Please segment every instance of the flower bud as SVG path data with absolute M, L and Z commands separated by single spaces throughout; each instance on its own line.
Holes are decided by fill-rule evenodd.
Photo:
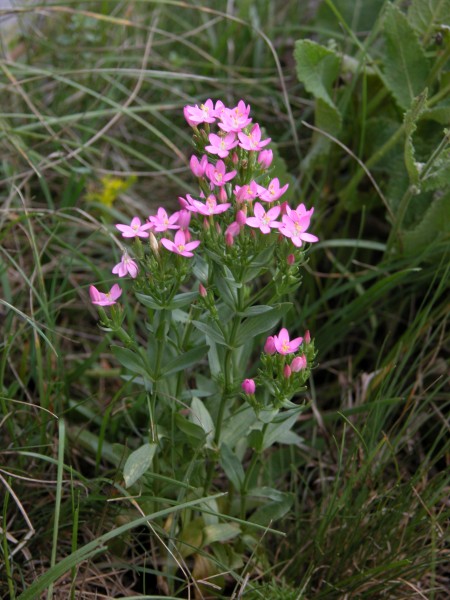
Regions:
M 306 330 L 305 334 L 304 335 L 304 341 L 307 345 L 308 344 L 311 342 L 311 338 L 309 330 Z
M 221 186 L 219 190 L 218 197 L 221 203 L 222 201 L 222 203 L 226 202 L 227 198 L 226 189 L 225 191 L 225 186 Z
M 239 158 L 236 152 L 233 152 L 232 157 L 231 156 L 233 164 L 235 164 L 235 165 L 239 162 Z
M 184 209 L 179 210 L 178 223 L 179 225 L 182 230 L 187 230 L 189 226 L 191 218 L 191 211 Z
M 265 168 L 269 168 L 273 160 L 273 154 L 272 150 L 262 150 L 261 152 L 260 150 L 258 157 L 258 161 L 261 165 L 261 166 Z
M 236 216 L 236 222 L 241 226 L 245 225 L 246 221 L 246 213 L 243 211 L 245 210 L 238 210 Z
M 298 356 L 294 358 L 290 366 L 291 371 L 294 372 L 298 372 L 306 368 L 307 364 L 306 356 L 303 354 L 302 356 Z
M 225 236 L 228 234 L 232 236 L 232 237 L 236 237 L 240 232 L 241 227 L 237 221 L 233 221 L 227 228 L 225 232 Z
M 241 387 L 245 394 L 250 395 L 254 394 L 255 393 L 256 385 L 254 380 L 252 379 L 246 379 L 242 382 Z
M 225 235 L 225 244 L 229 247 L 231 247 L 234 243 L 234 239 L 232 234 L 228 232 Z
M 295 263 L 295 255 L 293 254 L 289 254 L 287 257 L 287 263 L 290 267 L 291 266 Z
M 288 379 L 291 375 L 292 373 L 291 368 L 289 365 L 285 365 L 283 370 L 283 374 L 286 379 Z
M 269 336 L 266 341 L 264 347 L 264 351 L 265 353 L 270 355 L 275 353 L 276 351 L 275 343 L 274 338 L 273 336 Z
M 201 282 L 200 284 L 199 282 L 199 293 L 202 298 L 206 298 L 207 294 L 207 290 L 206 289 Z
M 154 234 L 150 230 L 149 235 L 149 244 L 152 251 L 158 258 L 159 255 L 159 247 L 158 242 Z

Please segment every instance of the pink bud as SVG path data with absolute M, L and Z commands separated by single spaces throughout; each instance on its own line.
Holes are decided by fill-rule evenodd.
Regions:
M 226 202 L 227 198 L 227 196 L 226 191 L 224 186 L 221 186 L 219 190 L 218 197 L 221 203 L 222 201 L 222 203 Z
M 291 266 L 295 263 L 295 258 L 294 254 L 290 254 L 289 256 L 288 254 L 286 261 L 287 259 L 287 264 Z
M 285 365 L 283 370 L 283 374 L 286 379 L 290 377 L 292 373 L 291 368 L 289 365 Z
M 292 372 L 298 372 L 301 370 L 306 368 L 307 364 L 306 356 L 303 354 L 302 356 L 298 356 L 294 358 L 290 366 Z
M 311 338 L 309 330 L 306 330 L 305 334 L 304 335 L 304 340 L 306 344 L 309 344 L 311 342 Z
M 229 234 L 233 237 L 236 237 L 240 232 L 241 226 L 236 222 L 238 221 L 233 221 L 227 228 L 225 232 L 225 235 Z
M 199 293 L 201 297 L 205 298 L 207 295 L 207 291 L 205 287 L 204 287 L 202 283 L 199 283 Z
M 238 210 L 236 216 L 236 222 L 241 226 L 245 225 L 246 221 L 246 213 L 242 210 Z
M 190 119 L 188 115 L 188 106 L 185 106 L 183 109 L 183 113 L 186 120 L 189 126 L 194 127 L 196 127 L 196 123 L 195 123 L 192 121 Z
M 254 394 L 255 393 L 256 385 L 254 380 L 252 379 L 246 379 L 242 382 L 241 386 L 245 394 L 250 395 Z
M 234 243 L 234 239 L 232 234 L 228 232 L 228 233 L 225 234 L 225 244 L 229 247 L 231 247 Z
M 269 336 L 266 341 L 264 347 L 264 351 L 265 353 L 270 355 L 275 353 L 276 351 L 275 343 L 274 338 L 273 336 Z
M 232 160 L 233 164 L 237 164 L 239 162 L 239 158 L 236 152 L 233 152 L 232 156 Z
M 222 229 L 219 223 L 217 222 L 215 222 L 215 227 L 218 234 L 220 235 L 222 231 Z
M 258 156 L 258 162 L 265 168 L 269 168 L 273 160 L 273 154 L 272 150 L 261 150 Z
M 205 230 L 208 230 L 210 228 L 210 224 L 207 218 L 205 217 L 203 221 L 203 226 Z
M 287 201 L 284 201 L 281 205 L 280 217 L 287 213 L 287 208 L 288 204 Z
M 190 221 L 191 217 L 191 211 L 184 209 L 183 209 L 179 211 L 178 223 L 181 229 L 186 230 L 189 226 Z

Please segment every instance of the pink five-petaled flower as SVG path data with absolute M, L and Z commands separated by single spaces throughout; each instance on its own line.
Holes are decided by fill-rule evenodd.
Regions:
M 263 207 L 259 202 L 256 202 L 254 208 L 254 217 L 246 217 L 246 224 L 250 226 L 250 227 L 259 228 L 262 233 L 267 234 L 271 232 L 271 228 L 279 228 L 280 223 L 275 220 L 279 215 L 281 208 L 280 206 L 273 207 L 266 212 Z
M 205 175 L 207 164 L 208 166 L 208 160 L 206 155 L 203 155 L 200 161 L 198 159 L 195 155 L 192 155 L 190 161 L 190 167 L 193 174 L 197 177 L 202 177 Z
M 273 202 L 279 199 L 285 192 L 288 188 L 290 184 L 285 184 L 281 189 L 278 178 L 274 178 L 270 183 L 267 189 L 261 186 L 258 186 L 259 197 L 263 200 L 267 202 Z
M 124 253 L 120 262 L 113 267 L 112 272 L 113 274 L 117 274 L 119 277 L 123 277 L 129 274 L 132 278 L 136 278 L 138 271 L 138 267 L 135 261 L 130 258 L 127 252 Z
M 238 135 L 240 143 L 239 145 L 244 149 L 250 151 L 259 151 L 271 141 L 271 137 L 261 141 L 261 131 L 259 125 L 255 124 L 248 135 L 243 132 L 239 132 Z
M 89 292 L 92 303 L 101 306 L 109 306 L 115 304 L 117 300 L 120 296 L 122 294 L 122 290 L 118 284 L 114 284 L 108 293 L 99 292 L 95 286 L 91 285 L 89 289 Z
M 190 252 L 197 247 L 200 243 L 200 241 L 186 242 L 186 237 L 184 231 L 180 229 L 176 233 L 173 241 L 166 238 L 162 238 L 161 242 L 164 247 L 170 251 L 185 257 L 192 257 L 194 253 Z
M 237 133 L 241 131 L 251 123 L 252 119 L 248 117 L 250 110 L 250 105 L 245 105 L 244 101 L 240 100 L 237 106 L 231 109 L 224 107 L 220 114 L 216 109 L 216 114 L 221 120 L 218 125 L 221 130 L 228 132 L 233 132 Z
M 147 230 L 152 228 L 151 224 L 147 222 L 142 225 L 139 217 L 134 217 L 131 222 L 130 225 L 120 224 L 115 225 L 118 230 L 122 232 L 122 236 L 126 238 L 141 237 L 146 239 L 149 235 Z
M 255 381 L 252 379 L 246 379 L 242 382 L 241 386 L 244 393 L 248 395 L 252 395 L 255 393 L 256 387 Z
M 159 207 L 156 216 L 150 216 L 149 221 L 152 227 L 155 232 L 163 232 L 169 229 L 179 229 L 179 225 L 177 224 L 179 217 L 179 213 L 177 212 L 173 214 L 169 217 L 165 209 L 161 207 Z
M 218 155 L 221 159 L 227 157 L 231 149 L 237 146 L 238 142 L 234 133 L 229 133 L 224 137 L 219 136 L 213 133 L 212 132 L 209 136 L 210 145 L 205 146 L 205 150 L 212 154 Z
M 279 229 L 280 233 L 289 238 L 290 238 L 294 245 L 298 247 L 302 246 L 302 242 L 304 241 L 312 243 L 319 241 L 319 238 L 312 234 L 306 232 L 309 226 L 312 213 L 314 209 L 310 209 L 309 211 L 302 211 L 298 212 L 303 205 L 300 205 L 296 210 L 286 207 L 287 214 L 282 216 L 282 223 Z
M 215 165 L 209 164 L 206 169 L 206 174 L 209 179 L 213 185 L 218 186 L 224 186 L 225 184 L 236 176 L 236 170 L 226 173 L 226 168 L 224 162 L 220 159 Z
M 282 328 L 277 336 L 273 336 L 274 340 L 274 344 L 276 349 L 278 353 L 284 355 L 296 352 L 303 340 L 302 337 L 295 338 L 294 340 L 290 340 L 288 331 L 286 328 Z
M 252 180 L 249 184 L 244 184 L 246 185 L 240 186 L 236 185 L 234 189 L 234 193 L 238 202 L 249 200 L 251 201 L 258 197 L 258 187 L 260 187 L 256 182 Z
M 184 115 L 187 121 L 190 126 L 194 126 L 198 125 L 202 123 L 214 123 L 216 119 L 215 114 L 213 103 L 211 99 L 209 99 L 203 104 L 192 106 L 188 106 L 190 105 L 184 107 Z
M 187 210 L 194 212 L 199 213 L 203 215 L 208 216 L 225 212 L 231 205 L 230 203 L 224 203 L 218 204 L 215 196 L 212 194 L 207 197 L 205 204 L 197 200 L 193 200 L 191 205 L 187 206 Z

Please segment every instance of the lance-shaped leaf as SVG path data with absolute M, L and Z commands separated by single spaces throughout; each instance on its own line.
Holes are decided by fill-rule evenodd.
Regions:
M 151 444 L 147 443 L 142 446 L 130 454 L 124 466 L 123 474 L 126 488 L 130 487 L 132 485 L 150 468 L 157 446 L 156 444 Z

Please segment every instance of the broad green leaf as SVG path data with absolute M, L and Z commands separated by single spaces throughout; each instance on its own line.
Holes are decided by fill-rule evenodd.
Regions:
M 235 340 L 235 346 L 239 347 L 250 339 L 260 334 L 270 331 L 281 319 L 288 311 L 292 305 L 291 303 L 283 303 L 273 307 L 273 309 L 262 314 L 251 317 L 249 317 L 244 321 L 239 329 L 238 334 Z
M 240 490 L 245 477 L 244 471 L 241 463 L 236 455 L 226 443 L 222 443 L 220 450 L 220 458 L 219 460 L 220 464 L 228 478 L 231 482 L 236 490 Z
M 193 320 L 192 322 L 196 328 L 211 338 L 211 340 L 220 345 L 228 346 L 228 344 L 226 343 L 222 333 L 216 324 L 212 321 L 210 325 L 201 321 Z
M 430 171 L 421 182 L 422 188 L 425 191 L 441 189 L 447 189 L 450 184 L 450 151 L 448 151 L 437 160 Z
M 164 367 L 163 372 L 163 376 L 169 376 L 182 370 L 190 368 L 206 355 L 210 347 L 206 345 L 202 345 L 192 349 L 176 357 L 172 360 Z
M 273 422 L 269 424 L 265 432 L 263 442 L 263 450 L 265 450 L 276 443 L 290 443 L 285 441 L 285 434 L 291 430 L 291 429 L 297 421 L 301 408 L 292 411 L 288 411 L 281 413 L 282 421 L 280 422 Z
M 384 60 L 384 81 L 400 107 L 407 111 L 411 106 L 415 97 L 422 93 L 425 88 L 430 69 L 429 62 L 414 30 L 403 13 L 393 4 L 388 4 L 384 20 L 385 53 Z
M 153 380 L 149 367 L 145 363 L 143 357 L 137 352 L 127 348 L 113 345 L 111 348 L 112 353 L 123 366 L 133 373 L 139 374 L 148 379 Z
M 435 121 L 443 125 L 448 125 L 450 122 L 450 104 L 446 103 L 442 103 L 424 111 L 421 119 L 431 120 Z
M 206 436 L 205 432 L 201 426 L 192 422 L 188 420 L 180 414 L 176 412 L 175 417 L 175 423 L 178 428 L 182 431 L 190 438 L 195 441 L 203 441 Z
M 431 36 L 442 26 L 448 27 L 450 19 L 450 0 L 412 0 L 408 13 L 409 20 L 412 25 L 423 37 L 425 44 L 429 41 Z
M 145 306 L 151 308 L 155 310 L 175 310 L 192 303 L 196 299 L 198 298 L 198 292 L 185 292 L 177 295 L 173 298 L 171 302 L 166 303 L 162 303 L 158 301 L 154 298 L 150 296 L 140 293 L 136 293 L 136 296 L 141 303 Z
M 157 448 L 156 444 L 147 443 L 142 446 L 130 454 L 124 466 L 123 474 L 126 488 L 128 488 L 136 482 L 150 467 Z
M 262 525 L 268 525 L 272 522 L 283 517 L 290 509 L 293 503 L 293 495 L 285 492 L 281 492 L 271 488 L 259 488 L 250 491 L 249 496 L 256 497 L 270 498 L 270 501 L 256 510 L 250 518 L 250 521 Z
M 403 233 L 403 239 L 404 247 L 406 252 L 417 252 L 419 248 L 423 247 L 430 243 L 439 236 L 450 236 L 450 194 L 448 191 L 446 194 L 435 198 L 425 213 L 420 222 L 414 229 L 407 231 Z
M 268 305 L 257 305 L 255 306 L 251 306 L 242 313 L 238 313 L 240 316 L 245 317 L 249 317 L 258 315 L 263 314 L 269 312 L 273 309 L 273 307 Z
M 189 522 L 182 530 L 179 535 L 178 544 L 178 548 L 182 556 L 185 558 L 198 551 L 203 545 L 203 537 L 204 523 L 203 518 L 199 517 Z
M 200 426 L 205 431 L 207 446 L 211 448 L 214 439 L 215 431 L 215 427 L 211 415 L 202 401 L 195 396 L 192 400 L 190 409 L 189 420 L 193 423 Z
M 225 444 L 230 448 L 233 449 L 239 440 L 246 436 L 250 429 L 257 419 L 255 412 L 250 406 L 245 406 L 231 416 L 226 420 L 221 432 L 221 442 Z
M 217 542 L 223 542 L 234 538 L 241 533 L 241 529 L 237 523 L 218 523 L 204 527 L 203 532 L 203 546 L 207 546 L 212 543 Z
M 405 147 L 404 151 L 405 163 L 411 183 L 418 186 L 420 175 L 419 166 L 415 159 L 415 152 L 413 144 L 412 137 L 417 127 L 417 123 L 426 108 L 427 100 L 427 90 L 425 89 L 418 97 L 414 98 L 411 108 L 406 112 L 404 117 L 405 131 Z

